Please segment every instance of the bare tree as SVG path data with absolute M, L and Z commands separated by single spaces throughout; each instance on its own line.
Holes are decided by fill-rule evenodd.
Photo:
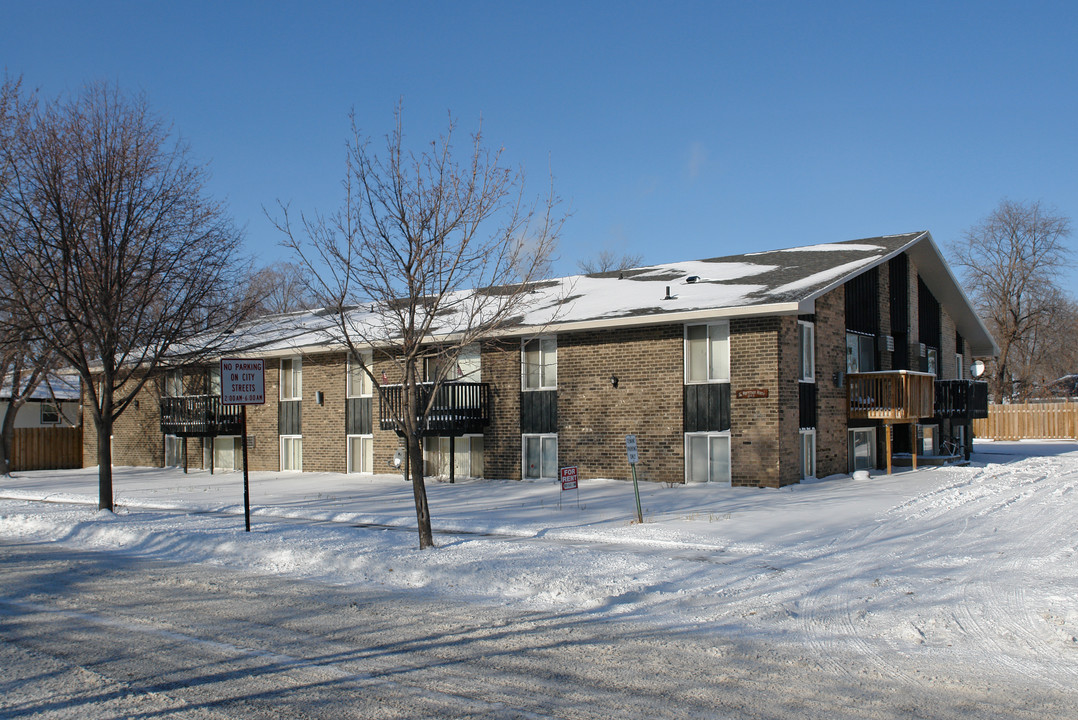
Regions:
M 33 111 L 24 130 L 0 149 L 0 160 L 11 178 L 0 195 L 0 234 L 9 241 L 0 248 L 0 271 L 13 289 L 11 302 L 27 317 L 31 332 L 80 375 L 98 436 L 99 507 L 113 509 L 110 436 L 114 424 L 168 355 L 213 349 L 214 338 L 232 328 L 239 319 L 236 306 L 219 303 L 221 288 L 238 287 L 248 267 L 237 260 L 241 239 L 222 206 L 205 196 L 205 169 L 190 160 L 188 149 L 150 109 L 142 96 L 131 97 L 106 84 L 92 84 L 70 98 L 58 100 Z M 200 348 L 178 347 L 180 341 L 201 333 Z
M 1052 338 L 1058 330 L 1055 319 L 1070 301 L 1059 285 L 1060 273 L 1069 263 L 1070 253 L 1065 243 L 1070 234 L 1070 220 L 1037 202 L 1017 202 L 1003 200 L 991 214 L 967 231 L 963 240 L 950 247 L 958 267 L 962 269 L 968 290 L 1000 347 L 1000 356 L 991 364 L 990 389 L 996 402 L 1022 399 L 1034 393 L 1041 379 L 1039 368 L 1047 348 L 1059 342 Z
M 312 309 L 317 303 L 310 290 L 311 278 L 309 269 L 303 264 L 282 261 L 259 269 L 252 273 L 249 280 L 248 292 L 257 303 L 251 312 L 256 315 L 287 313 Z
M 616 251 L 604 248 L 593 258 L 580 259 L 577 264 L 582 273 L 589 274 L 594 274 L 624 270 L 640 266 L 643 260 L 642 254 L 630 254 L 626 253 L 619 255 Z
M 563 219 L 554 215 L 557 200 L 552 192 L 534 204 L 525 200 L 522 173 L 501 163 L 502 150 L 490 151 L 477 131 L 459 161 L 454 154 L 452 118 L 447 133 L 418 153 L 406 150 L 398 106 L 393 132 L 386 137 L 385 155 L 376 155 L 352 118 L 352 136 L 348 148 L 344 206 L 332 216 L 303 217 L 297 227 L 290 224 L 287 208 L 282 206 L 283 218 L 275 221 L 302 262 L 312 270 L 321 304 L 336 309 L 337 325 L 352 361 L 364 368 L 386 407 L 386 388 L 364 360 L 364 350 L 373 347 L 401 384 L 403 399 L 392 418 L 406 448 L 415 501 L 421 549 L 434 545 L 424 480 L 420 430 L 431 411 L 441 385 L 465 347 L 496 334 L 527 308 L 533 297 L 529 291 L 548 266 Z M 425 366 L 437 368 L 427 392 L 419 393 Z

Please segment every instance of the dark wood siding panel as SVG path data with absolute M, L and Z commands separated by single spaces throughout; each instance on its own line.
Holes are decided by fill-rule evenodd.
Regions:
M 940 304 L 922 280 L 918 277 L 918 294 L 920 341 L 929 347 L 941 348 L 941 331 Z
M 522 434 L 545 434 L 557 432 L 557 391 L 529 391 L 521 393 L 521 416 L 520 421 Z
M 879 289 L 878 268 L 872 268 L 847 282 L 845 288 L 846 318 L 846 329 L 877 336 L 879 328 L 878 308 L 880 303 L 878 297 Z
M 684 386 L 683 415 L 684 432 L 709 432 L 730 430 L 731 424 L 730 401 L 730 383 L 709 383 L 707 384 L 692 384 Z
M 892 335 L 894 339 L 894 351 L 892 355 L 892 368 L 897 370 L 904 369 L 909 369 L 909 304 L 909 276 L 908 257 L 903 254 L 894 258 L 888 263 L 890 296 L 890 318 Z
M 799 385 L 799 427 L 805 429 L 817 427 L 817 389 L 815 383 L 800 382 Z
M 302 400 L 279 401 L 279 435 L 302 435 L 302 430 L 301 418 L 302 416 Z
M 346 435 L 366 435 L 372 433 L 372 398 L 347 398 L 346 403 Z

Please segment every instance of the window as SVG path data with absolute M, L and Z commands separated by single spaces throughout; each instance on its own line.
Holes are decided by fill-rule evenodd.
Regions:
M 936 375 L 938 375 L 938 349 L 929 346 L 926 350 L 926 372 Z
M 41 403 L 40 408 L 40 425 L 52 425 L 59 424 L 60 420 L 60 414 L 58 406 L 52 403 Z
M 522 345 L 522 382 L 524 390 L 556 389 L 557 385 L 557 350 L 556 337 L 544 337 L 524 341 Z
M 801 479 L 816 478 L 816 430 L 800 430 L 800 475 Z
M 347 467 L 349 473 L 373 473 L 373 437 L 369 435 L 349 435 L 347 439 Z
M 731 479 L 730 446 L 730 438 L 728 433 L 719 434 L 713 433 L 701 433 L 685 435 L 686 461 L 686 482 L 695 483 L 718 482 L 729 483 Z
M 208 395 L 220 397 L 222 392 L 220 367 L 219 365 L 215 367 L 211 367 L 208 372 Z
M 164 444 L 165 456 L 164 463 L 165 467 L 180 467 L 183 463 L 183 459 L 182 455 L 183 445 L 182 439 L 173 435 L 164 435 Z
M 875 336 L 847 332 L 846 336 L 847 346 L 847 373 L 872 372 L 876 370 L 875 357 Z
M 241 438 L 234 436 L 218 436 L 213 439 L 213 468 L 221 470 L 231 470 L 242 469 L 242 447 Z
M 799 380 L 803 382 L 814 382 L 815 361 L 814 340 L 814 326 L 811 322 L 798 321 L 799 350 Z
M 281 436 L 281 460 L 280 465 L 282 471 L 298 471 L 302 470 L 302 436 Z
M 484 438 L 480 435 L 470 435 L 456 438 L 443 437 L 431 438 L 424 442 L 425 475 L 449 477 L 450 443 L 453 443 L 454 477 L 483 477 Z
M 874 469 L 876 465 L 876 433 L 875 428 L 850 428 L 849 433 L 849 471 L 866 470 Z
M 165 395 L 168 397 L 181 397 L 183 394 L 183 385 L 182 370 L 169 370 L 165 376 Z
M 357 397 L 371 397 L 373 393 L 373 385 L 370 377 L 353 358 L 349 358 L 348 362 L 347 385 L 346 393 L 348 398 Z M 361 354 L 362 363 L 371 371 L 372 353 L 364 350 Z
M 547 478 L 552 479 L 558 477 L 557 450 L 557 434 L 548 435 L 523 435 L 523 454 L 524 478 Z
M 730 377 L 729 323 L 724 322 L 715 324 L 686 326 L 685 337 L 685 383 L 728 382 Z
M 292 358 L 285 358 L 281 360 L 280 394 L 281 400 L 299 400 L 302 396 L 302 360 L 298 357 Z
M 955 365 L 956 369 L 955 374 L 956 379 L 965 379 L 965 363 L 963 354 L 959 353 L 956 353 L 955 358 Z

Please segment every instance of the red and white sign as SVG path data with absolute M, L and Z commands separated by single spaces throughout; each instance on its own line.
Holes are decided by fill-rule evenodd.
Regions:
M 223 358 L 220 364 L 221 386 L 221 402 L 225 405 L 265 404 L 264 360 L 260 359 L 238 358 Z
M 578 468 L 574 466 L 561 468 L 560 472 L 562 489 L 563 491 L 567 490 L 578 489 L 578 476 L 577 472 Z

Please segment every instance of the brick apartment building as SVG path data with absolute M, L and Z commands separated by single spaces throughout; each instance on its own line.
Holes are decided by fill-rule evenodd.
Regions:
M 628 478 L 624 436 L 637 435 L 641 479 L 666 482 L 723 482 L 735 485 L 779 487 L 810 477 L 888 466 L 890 454 L 938 454 L 945 439 L 969 448 L 969 422 L 984 401 L 968 371 L 973 358 L 994 356 L 998 351 L 927 231 L 558 279 L 536 286 L 537 304 L 511 330 L 468 349 L 457 362 L 454 395 L 445 394 L 443 417 L 461 417 L 453 438 L 432 433 L 423 438 L 426 474 L 514 479 L 555 477 L 560 466 L 577 465 L 581 478 Z M 265 359 L 266 404 L 248 407 L 249 465 L 251 470 L 392 473 L 400 440 L 380 410 L 385 400 L 353 366 L 332 333 L 332 318 L 317 311 L 254 321 L 237 334 L 236 354 Z M 171 368 L 144 388 L 142 398 L 114 426 L 113 455 L 116 465 L 240 468 L 240 443 L 232 415 L 215 424 L 216 438 L 185 430 L 183 408 L 212 406 L 221 386 L 214 366 Z M 372 353 L 367 360 L 392 394 L 390 366 Z M 83 453 L 88 465 L 96 462 L 96 438 L 88 432 Z

